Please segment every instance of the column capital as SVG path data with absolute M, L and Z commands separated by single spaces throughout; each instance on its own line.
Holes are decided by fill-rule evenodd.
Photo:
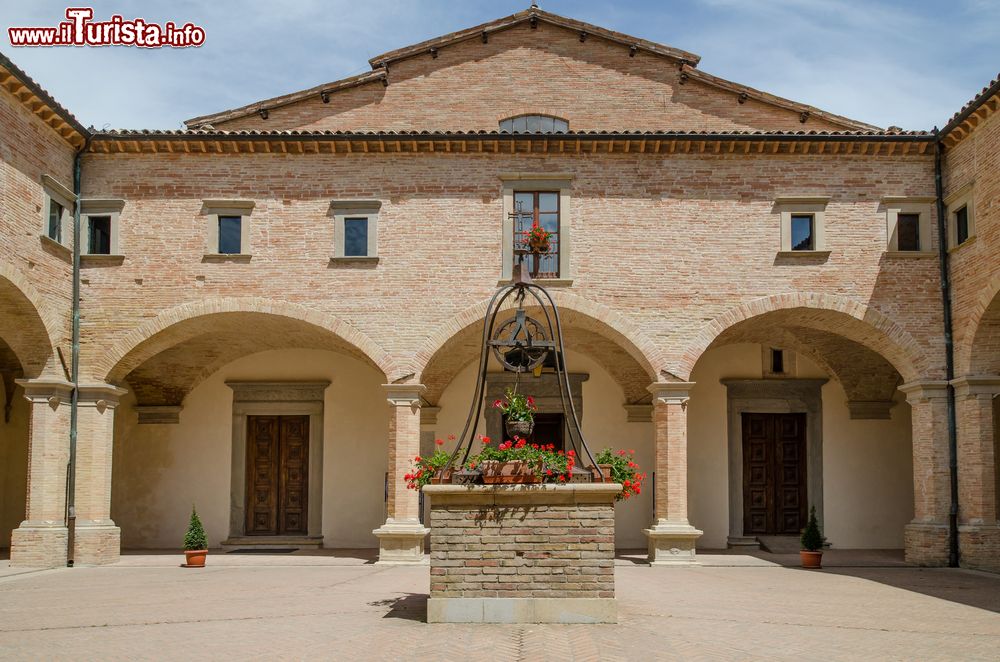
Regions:
M 955 389 L 956 393 L 956 397 L 963 398 L 981 396 L 986 396 L 993 397 L 1000 393 L 1000 375 L 966 375 L 952 380 L 950 383 Z
M 93 406 L 102 410 L 106 408 L 114 409 L 118 406 L 120 397 L 128 393 L 127 389 L 104 383 L 79 384 L 78 403 L 82 406 Z
M 948 380 L 917 380 L 900 385 L 897 389 L 906 394 L 907 400 L 910 404 L 929 401 L 933 399 L 946 398 L 949 384 Z
M 66 380 L 38 378 L 39 379 L 18 379 L 14 381 L 23 388 L 25 398 L 34 403 L 40 403 L 47 402 L 55 408 L 60 404 L 70 404 L 74 384 Z
M 387 400 L 390 405 L 399 407 L 404 406 L 408 406 L 412 408 L 419 408 L 421 404 L 420 395 L 424 392 L 426 387 L 421 384 L 382 384 Z
M 694 387 L 694 382 L 656 382 L 648 386 L 647 390 L 652 394 L 654 403 L 681 405 L 686 404 L 690 397 L 690 390 Z

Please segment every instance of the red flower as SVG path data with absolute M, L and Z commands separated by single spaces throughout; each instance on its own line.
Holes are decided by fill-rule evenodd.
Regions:
M 444 441 L 440 439 L 436 439 L 435 442 L 436 445 L 441 446 L 444 444 Z
M 566 452 L 566 454 L 569 456 L 573 456 L 575 455 L 575 451 L 571 449 Z
M 487 445 L 491 443 L 491 439 L 489 437 L 485 436 L 481 436 L 481 440 L 483 445 Z
M 453 441 L 456 439 L 456 435 L 452 434 L 448 434 L 448 439 Z
M 621 456 L 627 455 L 626 454 L 625 450 L 620 450 L 618 454 Z
M 635 455 L 635 451 L 633 450 L 629 450 L 629 454 Z
M 498 399 L 493 402 L 493 407 L 496 408 L 503 408 L 503 401 Z
M 559 477 L 559 481 L 561 482 L 565 482 L 566 480 L 566 476 L 564 475 L 560 475 Z
M 419 455 L 414 458 L 415 463 L 416 462 L 421 462 L 421 457 Z

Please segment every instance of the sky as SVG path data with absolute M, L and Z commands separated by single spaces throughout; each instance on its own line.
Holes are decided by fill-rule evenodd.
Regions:
M 527 9 L 531 0 L 288 0 L 132 2 L 95 0 L 77 5 L 94 7 L 96 21 L 115 14 L 157 22 L 194 23 L 206 29 L 205 45 L 188 49 L 116 47 L 13 48 L 8 41 L 7 26 L 55 26 L 63 17 L 67 3 L 47 0 L 0 0 L 0 49 L 89 127 L 182 129 L 182 121 L 369 71 L 369 57 Z M 632 1 L 540 0 L 541 9 L 701 55 L 699 69 L 732 81 L 879 126 L 924 129 L 940 126 L 1000 73 L 1000 0 L 636 0 Z

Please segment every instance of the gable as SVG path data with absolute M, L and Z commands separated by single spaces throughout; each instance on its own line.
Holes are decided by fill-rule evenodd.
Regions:
M 421 46 L 372 59 L 378 69 L 362 76 L 239 109 L 189 121 L 191 128 L 207 123 L 220 130 L 393 131 L 497 131 L 500 119 L 523 114 L 545 114 L 568 120 L 570 131 L 843 131 L 875 128 L 707 75 L 695 68 L 697 56 L 686 59 L 623 44 L 621 40 L 606 39 L 539 20 L 534 26 L 525 21 L 490 34 L 484 39 L 465 39 L 439 47 Z

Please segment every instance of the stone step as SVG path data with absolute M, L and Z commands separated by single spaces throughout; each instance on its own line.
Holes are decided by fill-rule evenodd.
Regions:
M 237 537 L 231 537 L 220 544 L 225 552 L 241 549 L 281 550 L 290 549 L 318 549 L 322 547 L 323 537 L 319 536 L 312 537 L 308 536 L 241 536 Z

